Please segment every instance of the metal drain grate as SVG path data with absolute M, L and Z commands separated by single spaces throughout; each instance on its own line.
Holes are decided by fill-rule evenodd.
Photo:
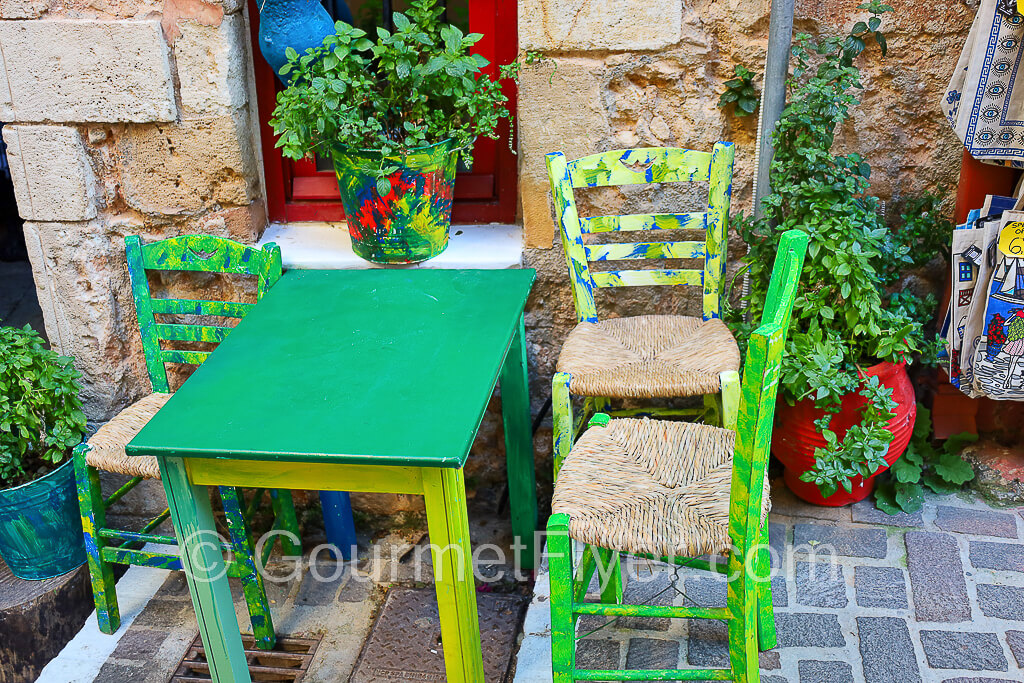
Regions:
M 254 682 L 295 683 L 303 679 L 322 639 L 294 638 L 278 637 L 276 646 L 272 651 L 255 649 L 254 638 L 243 635 L 242 639 L 251 677 Z M 212 680 L 201 638 L 197 635 L 188 649 L 172 678 L 170 683 L 198 683 Z

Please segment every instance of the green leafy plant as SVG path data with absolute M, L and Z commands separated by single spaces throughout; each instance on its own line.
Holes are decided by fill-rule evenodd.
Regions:
M 857 99 L 852 91 L 861 88 L 860 69 L 853 64 L 872 38 L 885 54 L 887 44 L 880 30 L 882 15 L 892 9 L 876 0 L 860 6 L 872 14 L 868 22 L 858 22 L 847 36 L 815 40 L 806 34 L 798 36 L 792 50 L 794 69 L 788 103 L 773 135 L 775 155 L 771 168 L 772 193 L 763 199 L 764 215 L 758 218 L 739 216 L 733 223 L 750 248 L 745 261 L 750 280 L 750 296 L 743 300 L 749 319 L 759 320 L 764 309 L 774 258 L 782 233 L 793 228 L 808 232 L 810 240 L 781 377 L 782 394 L 789 403 L 811 398 L 827 415 L 814 423 L 828 446 L 816 450 L 816 466 L 801 477 L 816 484 L 826 498 L 840 489 L 852 490 L 851 476 L 871 476 L 883 463 L 893 434 L 886 427 L 896 408 L 891 391 L 865 375 L 862 369 L 882 361 L 898 362 L 933 356 L 938 347 L 934 337 L 924 331 L 924 321 L 931 320 L 935 299 L 892 290 L 904 272 L 934 257 L 939 248 L 935 237 L 922 244 L 922 234 L 952 234 L 937 216 L 935 197 L 927 196 L 908 204 L 908 213 L 894 229 L 887 226 L 879 211 L 880 201 L 869 194 L 870 165 L 858 154 L 836 155 L 832 151 L 836 128 L 847 119 Z M 829 428 L 832 416 L 839 412 L 843 397 L 855 392 L 867 398 L 860 420 L 841 437 Z M 740 342 L 748 337 L 752 326 L 745 322 L 740 308 L 726 313 Z
M 965 445 L 977 441 L 977 435 L 965 433 L 952 436 L 938 445 L 932 439 L 932 423 L 930 410 L 919 404 L 912 437 L 906 452 L 893 466 L 885 478 L 876 486 L 875 497 L 877 507 L 889 514 L 918 512 L 922 507 L 925 487 L 936 493 L 945 494 L 953 493 L 975 478 L 975 471 L 960 455 Z
M 469 50 L 484 36 L 478 33 L 464 35 L 459 28 L 441 23 L 437 0 L 414 0 L 407 14 L 394 13 L 394 33 L 377 27 L 376 43 L 365 32 L 341 21 L 335 24 L 336 34 L 326 37 L 322 45 L 300 54 L 290 48 L 280 74 L 290 79 L 290 85 L 278 94 L 277 104 L 270 122 L 279 138 L 276 144 L 285 156 L 295 159 L 317 152 L 328 154 L 336 147 L 377 151 L 384 156 L 407 155 L 414 149 L 452 139 L 468 165 L 472 162 L 470 147 L 477 136 L 496 138 L 499 119 L 510 116 L 499 79 L 515 76 L 516 66 L 500 66 L 498 79 L 482 71 L 490 62 Z
M 72 365 L 73 358 L 61 356 L 45 348 L 43 339 L 27 325 L 23 328 L 0 327 L 0 485 L 13 486 L 23 484 L 46 473 L 65 458 L 71 448 L 80 443 L 86 428 L 86 420 L 79 395 L 78 373 Z
M 755 74 L 743 66 L 737 64 L 734 68 L 734 77 L 724 83 L 726 90 L 720 97 L 718 107 L 725 108 L 731 104 L 735 104 L 734 114 L 738 117 L 742 117 L 755 113 L 759 101 L 753 81 Z

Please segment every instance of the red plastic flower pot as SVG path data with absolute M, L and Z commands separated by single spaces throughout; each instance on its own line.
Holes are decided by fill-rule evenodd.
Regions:
M 815 465 L 815 449 L 826 447 L 826 442 L 813 423 L 826 413 L 815 407 L 813 400 L 807 399 L 790 406 L 780 399 L 776 414 L 772 452 L 785 465 L 784 480 L 792 492 L 805 501 L 822 506 L 843 506 L 867 498 L 874 489 L 874 477 L 892 465 L 905 451 L 912 435 L 916 414 L 916 401 L 913 386 L 903 364 L 884 362 L 865 369 L 865 376 L 878 378 L 882 385 L 893 390 L 892 397 L 896 403 L 896 416 L 887 424 L 894 437 L 885 458 L 887 465 L 866 479 L 859 476 L 852 478 L 853 491 L 848 494 L 842 487 L 834 495 L 824 498 L 815 484 L 800 481 L 799 477 Z M 841 440 L 850 427 L 861 422 L 861 410 L 867 399 L 856 393 L 843 397 L 839 414 L 833 416 L 830 427 Z

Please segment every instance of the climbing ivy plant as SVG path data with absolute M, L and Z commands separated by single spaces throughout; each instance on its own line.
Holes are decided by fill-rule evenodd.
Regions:
M 478 33 L 464 34 L 458 27 L 441 23 L 442 8 L 437 7 L 437 0 L 414 0 L 407 13 L 393 14 L 394 32 L 378 27 L 375 41 L 363 30 L 340 21 L 335 24 L 336 34 L 326 37 L 322 45 L 300 54 L 290 47 L 281 73 L 291 84 L 279 93 L 271 121 L 283 155 L 296 160 L 315 152 L 329 154 L 336 146 L 380 152 L 384 156 L 408 154 L 415 148 L 453 140 L 467 163 L 472 163 L 471 146 L 477 136 L 496 138 L 499 119 L 510 116 L 499 80 L 516 76 L 518 64 L 499 67 L 499 79 L 483 72 L 489 61 L 470 50 L 483 36 Z
M 922 243 L 922 233 L 949 236 L 952 227 L 938 216 L 935 197 L 926 196 L 909 205 L 915 216 L 904 215 L 901 224 L 890 230 L 881 214 L 879 200 L 869 194 L 870 165 L 858 154 L 833 154 L 832 149 L 837 127 L 848 119 L 862 81 L 855 60 L 873 40 L 884 55 L 888 49 L 881 28 L 882 16 L 893 9 L 875 0 L 860 6 L 871 14 L 867 22 L 858 22 L 847 36 L 816 39 L 799 34 L 792 50 L 794 68 L 787 105 L 772 137 L 776 152 L 771 168 L 772 193 L 763 199 L 764 216 L 758 218 L 739 216 L 733 223 L 750 248 L 745 261 L 750 280 L 750 295 L 743 302 L 751 320 L 759 320 L 765 305 L 775 253 L 782 233 L 793 228 L 809 232 L 810 239 L 781 378 L 782 395 L 791 403 L 810 398 L 827 413 L 814 424 L 828 445 L 815 451 L 816 463 L 801 479 L 815 483 L 824 497 L 830 496 L 841 487 L 850 492 L 854 475 L 871 476 L 881 467 L 893 436 L 887 427 L 896 406 L 889 389 L 863 374 L 863 369 L 881 361 L 899 362 L 916 358 L 932 359 L 938 346 L 934 335 L 926 335 L 924 325 L 934 314 L 935 298 L 894 291 L 903 272 L 937 255 L 933 237 Z M 841 437 L 829 427 L 834 414 L 839 412 L 843 397 L 857 392 L 867 399 L 860 420 Z M 738 308 L 727 315 L 741 342 L 753 330 Z
M 72 366 L 73 358 L 61 356 L 46 348 L 40 335 L 26 325 L 22 328 L 0 326 L 0 486 L 17 486 L 45 474 L 66 457 L 70 449 L 80 442 L 85 431 L 86 421 L 79 393 L 79 372 Z

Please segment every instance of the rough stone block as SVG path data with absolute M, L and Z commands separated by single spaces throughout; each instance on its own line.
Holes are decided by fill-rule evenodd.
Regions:
M 687 660 L 690 665 L 696 667 L 727 668 L 729 664 L 728 628 L 724 622 L 716 620 L 698 619 L 693 619 L 688 621 L 688 631 Z M 778 670 L 781 665 L 778 651 L 759 652 L 759 665 L 761 669 L 770 670 Z
M 5 69 L 7 83 L 0 83 L 0 91 L 10 92 L 10 105 L 0 110 L 0 119 L 19 122 L 142 122 L 173 121 L 177 115 L 167 46 L 158 20 L 111 21 L 50 19 L 0 22 L 0 45 L 8 58 Z
M 1018 631 L 1012 630 L 1006 632 L 1006 639 L 1012 653 L 1019 667 L 1024 668 L 1024 631 Z
M 576 656 L 577 667 L 585 669 L 614 669 L 620 666 L 620 646 L 619 641 L 591 638 L 581 640 L 577 643 Z
M 794 548 L 801 552 L 813 552 L 819 554 L 833 554 L 855 557 L 885 558 L 887 553 L 887 533 L 881 529 L 859 528 L 840 526 L 828 526 L 813 524 L 797 524 L 794 528 Z
M 1016 518 L 1013 514 L 1002 513 L 994 511 L 946 506 L 938 506 L 935 524 L 941 529 L 954 532 L 968 534 L 1014 538 L 1018 538 Z
M 773 487 L 771 498 L 773 513 L 798 518 L 807 518 L 848 523 L 851 519 L 850 507 L 834 507 L 813 505 L 804 501 L 796 496 L 784 485 Z
M 863 607 L 894 609 L 906 609 L 908 605 L 906 582 L 903 571 L 899 568 L 893 567 L 883 567 L 857 566 L 855 570 L 855 579 L 856 601 L 858 606 Z
M 798 562 L 796 566 L 796 603 L 802 605 L 832 608 L 845 608 L 848 604 L 845 576 L 842 565 L 824 562 Z
M 626 669 L 671 669 L 678 667 L 680 641 L 644 638 L 630 638 L 628 646 L 626 664 Z
M 63 126 L 7 125 L 3 130 L 20 215 L 26 220 L 43 221 L 83 221 L 96 217 L 96 180 L 79 131 L 74 128 Z
M 970 561 L 973 567 L 999 570 L 1024 572 L 1024 545 L 982 541 L 970 541 Z
M 49 4 L 44 0 L 0 0 L 0 19 L 34 19 L 40 17 L 46 10 Z
M 560 57 L 553 73 L 551 65 L 543 64 L 523 68 L 519 81 L 518 122 L 521 148 L 520 181 L 523 204 L 524 233 L 527 246 L 549 248 L 555 231 L 549 200 L 549 184 L 544 153 L 561 150 L 571 160 L 609 147 L 601 142 L 610 139 L 611 133 L 607 113 L 603 104 L 607 74 L 602 60 Z
M 247 62 L 249 51 L 249 36 L 241 13 L 225 16 L 219 25 L 211 26 L 194 20 L 180 21 L 177 26 L 180 33 L 173 46 L 180 86 L 179 90 L 183 112 L 186 117 L 200 115 L 229 115 L 236 109 L 246 105 L 248 98 Z
M 873 500 L 869 499 L 855 503 L 851 508 L 853 521 L 872 524 L 880 524 L 888 526 L 907 527 L 923 527 L 923 520 L 921 512 L 911 513 L 900 512 L 894 515 L 890 515 L 878 509 Z
M 173 599 L 162 599 L 156 598 L 149 601 L 133 622 L 133 626 L 171 629 L 180 627 L 190 620 L 194 621 L 194 614 L 191 602 Z
M 988 633 L 931 631 L 923 630 L 920 635 L 924 653 L 930 667 L 938 669 L 959 669 L 975 671 L 1006 671 L 1009 666 L 996 633 Z
M 159 650 L 161 646 L 168 636 L 168 631 L 137 628 L 130 628 L 121 638 L 111 655 L 112 658 L 130 660 L 149 661 Z
M 846 662 L 832 661 L 800 660 L 798 666 L 800 683 L 853 683 L 854 679 L 851 665 Z
M 672 605 L 675 594 L 671 584 L 672 576 L 669 572 L 661 571 L 656 571 L 652 574 L 642 574 L 638 577 L 629 576 L 625 586 L 623 599 L 626 604 L 637 604 L 667 606 Z M 619 628 L 634 630 L 648 630 L 667 631 L 671 624 L 671 618 L 637 617 L 620 617 L 618 623 Z
M 892 683 L 896 681 L 903 683 L 920 683 L 922 680 L 914 648 L 906 622 L 902 619 L 893 617 L 857 617 L 857 622 L 863 668 L 866 683 Z
M 986 616 L 1019 622 L 1024 621 L 1024 587 L 989 584 L 979 584 L 977 587 L 978 603 L 982 613 Z
M 526 50 L 549 50 L 568 51 L 591 50 L 652 50 L 666 47 L 680 41 L 682 26 L 682 2 L 646 2 L 642 0 L 587 0 L 581 3 L 570 0 L 519 0 L 519 45 Z
M 134 681 L 143 680 L 147 673 L 148 666 L 140 664 L 124 664 L 107 660 L 102 666 L 93 683 L 123 683 L 126 681 Z
M 914 599 L 916 621 L 945 622 L 961 622 L 971 619 L 971 608 L 967 593 L 963 567 L 959 547 L 954 537 L 947 534 L 931 532 L 907 532 L 905 536 L 908 566 Z
M 211 204 L 248 206 L 255 198 L 257 193 L 257 165 L 247 117 L 242 110 L 234 116 L 183 120 L 181 124 L 137 126 L 130 127 L 116 143 L 124 170 L 124 193 L 127 204 L 147 214 L 170 215 L 195 215 Z
M 61 354 L 74 356 L 76 366 L 83 374 L 83 398 L 86 415 L 94 423 L 108 420 L 123 406 L 150 391 L 137 330 L 133 299 L 125 266 L 123 235 L 142 232 L 141 226 L 133 223 L 113 226 L 95 220 L 81 223 L 26 222 L 24 227 L 27 247 L 48 337 L 52 347 Z
M 846 643 L 845 637 L 836 615 L 832 614 L 810 613 L 781 613 L 775 615 L 778 643 L 778 647 L 813 647 L 826 648 L 843 647 Z

